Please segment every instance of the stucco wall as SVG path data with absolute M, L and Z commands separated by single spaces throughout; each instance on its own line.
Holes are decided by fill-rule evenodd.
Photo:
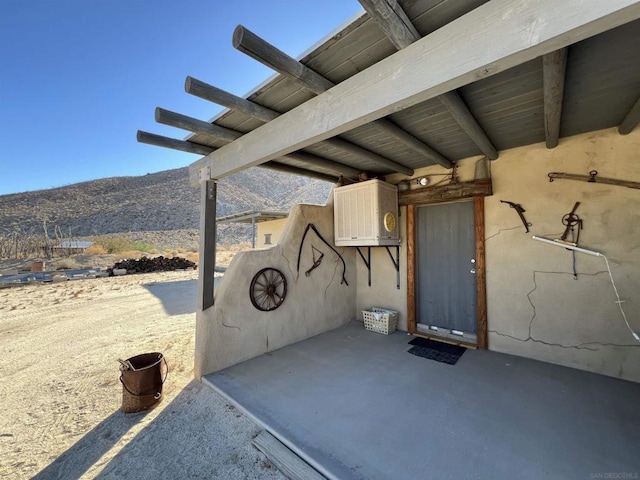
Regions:
M 558 238 L 563 234 L 562 216 L 571 211 L 576 201 L 582 202 L 576 212 L 585 221 L 579 245 L 607 255 L 629 322 L 637 333 L 640 328 L 640 191 L 623 187 L 563 180 L 549 182 L 547 175 L 550 171 L 585 174 L 594 169 L 603 177 L 640 181 L 640 131 L 621 137 L 614 128 L 603 131 L 562 139 L 558 147 L 550 150 L 541 144 L 500 152 L 500 159 L 490 163 L 494 195 L 485 199 L 485 216 L 489 349 L 536 359 L 640 382 L 640 343 L 636 342 L 623 321 L 603 258 L 576 253 L 577 280 L 573 279 L 571 253 L 567 250 L 533 241 L 531 235 Z M 371 289 L 366 288 L 366 271 L 358 258 L 358 308 L 384 302 L 401 310 L 401 328 L 406 329 L 406 273 L 400 291 L 389 291 L 393 284 L 385 251 L 375 252 L 373 285 Z M 533 224 L 527 234 L 515 211 L 499 201 L 506 200 L 522 204 L 527 220 Z M 477 158 L 460 161 L 460 180 L 473 180 Z M 416 177 L 445 171 L 439 166 L 416 171 Z M 401 223 L 405 237 L 406 217 L 403 212 Z M 406 248 L 402 248 L 402 256 L 406 272 Z M 388 179 L 394 183 L 403 178 L 395 176 Z
M 195 373 L 197 377 L 263 354 L 345 324 L 355 317 L 355 265 L 354 250 L 338 248 L 346 263 L 346 276 L 349 286 L 340 283 L 342 267 L 336 255 L 311 232 L 307 234 L 303 249 L 299 276 L 296 281 L 296 264 L 299 246 L 306 226 L 312 222 L 327 241 L 333 243 L 333 206 L 330 202 L 327 206 L 297 205 L 292 209 L 279 243 L 271 248 L 239 252 L 232 261 L 215 293 L 215 306 L 197 314 Z M 256 310 L 249 300 L 249 286 L 254 275 L 261 269 L 267 267 L 277 268 L 284 273 L 288 283 L 288 293 L 282 305 L 274 311 L 264 312 Z M 312 244 L 325 254 L 322 264 L 307 277 L 304 272 L 313 264 L 311 250 Z
M 270 221 L 260 222 L 256 224 L 257 229 L 256 248 L 270 247 L 273 245 L 277 244 L 287 224 L 287 218 L 279 219 Z M 271 245 L 265 245 L 265 234 L 271 234 Z
M 623 137 L 612 129 L 563 139 L 557 148 L 549 150 L 543 144 L 501 152 L 500 159 L 492 163 L 494 195 L 485 201 L 489 343 L 490 349 L 515 354 L 640 382 L 640 347 L 624 324 L 603 258 L 576 253 L 577 280 L 573 280 L 571 251 L 533 241 L 531 235 L 558 238 L 563 234 L 562 216 L 571 211 L 576 201 L 582 202 L 576 212 L 584 220 L 584 229 L 580 236 L 580 246 L 601 252 L 607 256 L 629 321 L 636 331 L 640 330 L 640 191 L 623 187 L 563 180 L 549 182 L 547 174 L 552 171 L 584 174 L 596 169 L 600 176 L 640 181 L 640 131 Z M 530 234 L 526 234 L 515 212 L 498 201 L 502 199 L 521 203 L 526 210 L 526 217 L 533 224 Z

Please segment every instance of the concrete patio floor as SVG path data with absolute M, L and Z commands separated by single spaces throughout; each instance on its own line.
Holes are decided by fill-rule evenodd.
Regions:
M 410 337 L 401 331 L 388 336 L 365 331 L 360 321 L 204 377 L 204 381 L 230 399 L 233 403 L 324 475 L 332 479 L 543 479 L 640 478 L 640 384 L 496 352 L 467 350 L 454 367 L 408 354 Z

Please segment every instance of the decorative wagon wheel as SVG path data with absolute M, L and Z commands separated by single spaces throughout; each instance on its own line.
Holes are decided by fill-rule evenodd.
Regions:
M 277 309 L 283 302 L 286 296 L 287 290 L 287 284 L 285 276 L 279 270 L 272 268 L 265 268 L 256 273 L 251 282 L 249 292 L 250 300 L 255 308 L 262 311 L 269 311 Z

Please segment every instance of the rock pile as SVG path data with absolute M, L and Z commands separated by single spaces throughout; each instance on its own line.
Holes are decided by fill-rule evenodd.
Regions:
M 147 273 L 159 271 L 169 271 L 189 269 L 195 269 L 197 264 L 186 259 L 178 257 L 168 258 L 161 256 L 151 258 L 145 257 L 138 259 L 126 259 L 116 263 L 113 267 L 107 269 L 110 276 L 114 276 L 114 269 L 119 271 L 126 270 L 126 274 L 137 273 Z

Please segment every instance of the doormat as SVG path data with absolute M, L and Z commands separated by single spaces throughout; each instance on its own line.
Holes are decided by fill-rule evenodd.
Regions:
M 408 353 L 425 358 L 452 365 L 455 365 L 458 360 L 466 350 L 465 347 L 439 342 L 423 338 L 417 337 L 409 341 L 409 344 L 414 346 L 408 351 Z

